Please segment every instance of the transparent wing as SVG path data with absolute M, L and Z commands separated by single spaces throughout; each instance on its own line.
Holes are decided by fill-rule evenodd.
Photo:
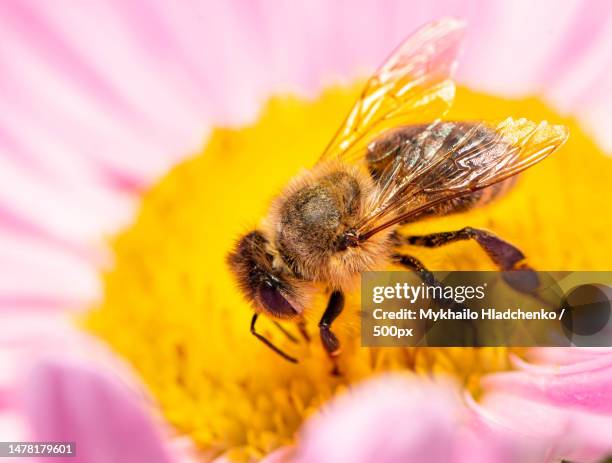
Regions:
M 450 106 L 454 97 L 455 86 L 450 79 L 456 63 L 456 59 L 463 34 L 464 25 L 461 21 L 448 18 L 428 24 L 409 37 L 389 58 L 367 83 L 358 100 L 342 125 L 322 154 L 320 161 L 340 156 L 347 161 L 353 161 L 364 153 L 363 149 L 378 134 L 390 127 L 432 121 L 444 114 Z
M 498 123 L 475 123 L 459 137 L 454 129 L 458 124 L 451 122 L 435 122 L 425 127 L 418 135 L 403 146 L 397 147 L 378 178 L 379 192 L 370 207 L 371 213 L 358 225 L 358 234 L 363 241 L 374 234 L 394 224 L 407 220 L 439 203 L 453 199 L 487 187 L 511 177 L 540 161 L 557 149 L 566 141 L 568 134 L 566 127 L 542 122 L 538 124 L 529 120 L 509 118 Z

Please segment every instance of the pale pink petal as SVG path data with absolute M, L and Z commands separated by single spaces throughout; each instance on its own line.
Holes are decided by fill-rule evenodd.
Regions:
M 50 347 L 57 351 L 70 350 L 89 337 L 75 326 L 75 321 L 69 313 L 58 311 L 51 311 L 36 305 L 23 306 L 23 310 L 7 311 L 0 311 L 0 324 L 3 328 L 0 332 L 0 348 L 39 349 L 41 353 L 48 351 Z
M 19 386 L 23 381 L 24 368 L 35 359 L 54 351 L 63 352 L 79 351 L 89 343 L 78 341 L 87 337 L 76 331 L 73 321 L 64 314 L 44 308 L 26 306 L 20 311 L 0 311 L 0 359 L 0 413 L 22 413 L 18 399 L 19 393 Z
M 574 362 L 560 365 L 530 364 L 515 358 L 514 362 L 518 370 L 485 376 L 482 381 L 484 395 L 481 404 L 481 411 L 489 420 L 514 432 L 526 433 L 548 447 L 549 458 L 583 461 L 596 461 L 612 453 L 612 356 L 605 353 L 605 349 L 578 349 L 574 355 Z M 572 354 L 572 349 L 560 349 L 568 354 Z
M 77 457 L 57 461 L 75 462 L 104 463 L 111 461 L 127 461 L 135 463 L 163 463 L 172 461 L 162 435 L 151 420 L 150 411 L 144 408 L 143 397 L 130 389 L 121 381 L 87 365 L 62 361 L 44 360 L 35 365 L 26 380 L 22 397 L 25 412 L 32 429 L 32 438 L 45 441 L 77 441 Z
M 451 390 L 431 383 L 425 383 L 400 377 L 389 376 L 379 380 L 366 383 L 336 399 L 305 425 L 295 462 L 314 463 L 331 460 L 336 463 L 365 463 L 376 461 L 381 463 L 420 462 L 448 462 L 453 452 L 453 437 L 459 421 L 459 405 Z
M 610 99 L 612 99 L 612 83 L 608 77 L 610 68 L 612 68 L 612 58 L 607 62 L 606 73 L 601 75 L 592 85 L 591 90 L 588 95 L 584 96 L 583 103 L 576 109 L 577 117 L 585 124 L 588 131 L 594 138 L 608 153 L 612 153 L 612 133 L 609 129 L 612 123 Z
M 583 348 L 579 347 L 565 348 L 553 347 L 549 348 L 541 347 L 542 348 L 530 349 L 527 353 L 527 358 L 536 364 L 540 364 L 552 366 L 571 364 L 604 356 L 612 355 L 612 347 L 597 347 Z
M 4 21 L 10 33 L 7 38 L 11 44 L 17 43 L 18 39 L 32 50 L 36 56 L 51 69 L 65 69 L 64 78 L 74 81 L 76 85 L 95 97 L 100 105 L 112 109 L 117 116 L 133 123 L 136 129 L 151 130 L 151 137 L 163 143 L 167 136 L 184 138 L 188 128 L 183 123 L 189 121 L 184 117 L 193 106 L 188 99 L 176 97 L 175 92 L 182 90 L 178 84 L 162 93 L 157 80 L 164 76 L 163 70 L 150 68 L 148 58 L 156 54 L 140 53 L 141 60 L 133 61 L 134 56 L 140 55 L 132 50 L 132 36 L 124 34 L 130 30 L 124 27 L 115 15 L 115 10 L 107 6 L 107 2 L 92 2 L 75 6 L 68 2 L 60 2 L 51 7 L 37 2 L 19 1 L 9 3 L 3 10 Z M 164 120 L 159 108 L 165 108 L 174 121 Z M 92 27 L 94 19 L 105 24 L 106 28 Z M 108 40 L 110 33 L 115 40 Z
M 92 258 L 87 258 L 52 243 L 47 239 L 43 239 L 12 232 L 5 232 L 0 228 L 0 280 L 0 310 L 7 308 L 17 309 L 24 306 L 36 305 L 66 309 L 83 307 L 93 302 L 100 294 L 100 284 L 97 269 Z
M 188 437 L 177 436 L 163 421 L 153 402 L 130 367 L 116 358 L 108 348 L 76 328 L 71 317 L 56 312 L 27 310 L 20 314 L 0 313 L 0 325 L 4 328 L 0 334 L 0 425 L 15 426 L 15 432 L 0 434 L 24 441 L 42 438 L 50 434 L 53 439 L 72 434 L 74 439 L 84 440 L 86 447 L 79 446 L 78 458 L 66 461 L 112 461 L 121 451 L 133 456 L 133 461 L 171 461 L 175 463 L 193 463 L 206 460 Z M 148 460 L 153 453 L 160 451 L 158 459 Z M 114 432 L 120 433 L 115 442 Z
M 108 229 L 108 223 L 105 219 L 104 209 L 99 208 L 100 215 L 93 214 L 82 198 L 75 197 L 75 193 L 68 188 L 60 188 L 54 187 L 46 180 L 42 182 L 25 169 L 14 164 L 0 153 L 0 209 L 7 210 L 29 222 L 36 224 L 53 235 L 82 245 L 86 243 L 90 244 L 100 237 L 101 232 Z M 113 214 L 116 218 L 108 222 L 117 223 L 117 212 L 125 211 L 125 205 Z M 89 207 L 96 206 L 95 201 Z
M 12 395 L 6 403 L 5 391 L 0 390 L 0 436 L 2 436 L 3 442 L 26 442 L 31 439 L 30 427 L 26 416 L 21 408 L 14 403 L 14 399 Z
M 459 76 L 461 80 L 471 86 L 490 92 L 511 95 L 523 95 L 542 90 L 539 78 L 546 63 L 551 54 L 555 53 L 558 45 L 563 39 L 567 27 L 573 20 L 576 10 L 582 2 L 578 1 L 558 2 L 531 2 L 527 0 L 521 0 L 510 2 L 483 2 L 470 9 L 473 15 L 468 24 L 468 30 L 473 29 L 472 35 L 468 34 L 465 54 L 459 69 Z
M 542 443 L 515 432 L 510 432 L 485 420 L 481 414 L 472 412 L 458 399 L 457 386 L 451 383 L 436 383 L 416 377 L 389 375 L 371 380 L 352 389 L 339 398 L 335 399 L 318 414 L 306 423 L 296 449 L 287 448 L 274 457 L 278 460 L 302 463 L 333 461 L 339 463 L 379 462 L 383 463 L 392 462 L 492 462 L 541 462 L 545 452 Z
M 9 351 L 5 349 L 0 349 L 0 416 L 13 408 L 14 408 L 14 388 L 16 373 L 18 369 L 18 365 L 16 361 L 16 357 Z
M 511 393 L 526 399 L 567 409 L 579 409 L 594 413 L 606 414 L 612 416 L 612 355 L 604 355 L 593 359 L 557 367 L 539 367 L 524 365 L 521 370 L 488 375 L 482 379 L 482 385 L 485 390 L 497 393 Z
M 541 463 L 545 461 L 546 451 L 545 443 L 540 439 L 535 439 L 508 429 L 499 427 L 492 423 L 486 421 L 480 414 L 477 419 L 473 419 L 458 429 L 455 440 L 456 444 L 452 461 L 463 463 L 486 463 L 490 462 L 503 463 Z
M 28 427 L 25 416 L 18 411 L 6 411 L 0 409 L 0 435 L 2 438 L 3 442 L 22 442 L 27 441 L 30 436 L 28 431 Z
M 518 430 L 531 436 L 544 445 L 548 443 L 548 448 L 546 461 L 557 461 L 564 459 L 572 461 L 589 462 L 599 461 L 607 456 L 612 455 L 612 416 L 595 414 L 582 411 L 555 407 L 525 399 L 517 395 L 507 394 L 500 392 L 489 392 L 482 401 L 482 407 L 490 418 L 499 424 L 514 430 Z
M 610 61 L 612 57 L 612 32 L 609 27 L 612 22 L 612 5 L 604 0 L 597 0 L 589 2 L 580 2 L 572 18 L 571 22 L 567 25 L 564 37 L 555 50 L 547 60 L 547 66 L 541 76 L 541 84 L 550 86 L 550 94 L 560 107 L 566 111 L 575 110 L 582 104 L 586 103 L 585 98 L 601 97 L 599 86 L 593 87 L 596 82 L 609 71 Z

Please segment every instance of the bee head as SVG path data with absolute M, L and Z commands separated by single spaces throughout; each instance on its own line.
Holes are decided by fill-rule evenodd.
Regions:
M 240 238 L 228 256 L 227 261 L 243 294 L 254 306 L 257 312 L 262 312 L 277 319 L 291 319 L 299 316 L 305 304 L 305 294 L 300 289 L 300 283 L 291 275 L 281 268 L 274 268 L 274 256 L 270 251 L 269 242 L 262 232 L 255 230 Z

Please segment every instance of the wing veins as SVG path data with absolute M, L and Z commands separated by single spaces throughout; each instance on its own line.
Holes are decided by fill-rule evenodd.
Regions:
M 381 204 L 359 224 L 360 239 L 365 240 L 384 229 L 415 216 L 421 212 L 436 205 L 474 192 L 506 180 L 545 158 L 564 143 L 567 138 L 567 130 L 561 126 L 550 125 L 545 122 L 537 124 L 523 119 L 515 120 L 509 118 L 496 125 L 493 137 L 483 140 L 479 138 L 479 130 L 487 127 L 484 123 L 476 125 L 469 130 L 456 142 L 443 152 L 435 152 L 428 160 L 429 164 L 402 175 L 402 162 L 397 162 L 381 175 L 383 186 L 380 194 Z M 432 175 L 439 166 L 441 171 L 438 175 L 448 174 L 451 178 L 441 179 Z M 499 146 L 502 151 L 487 158 L 487 154 Z M 443 164 L 452 160 L 452 168 L 446 170 Z M 420 203 L 415 202 L 420 195 L 426 196 Z M 404 212 L 394 213 L 407 207 Z M 423 183 L 431 175 L 431 180 Z M 439 188 L 434 187 L 440 181 Z M 535 136 L 542 136 L 539 141 Z M 431 130 L 433 124 L 426 129 Z M 458 158 L 452 158 L 456 153 Z M 477 162 L 482 157 L 482 163 Z M 385 221 L 387 215 L 391 216 Z

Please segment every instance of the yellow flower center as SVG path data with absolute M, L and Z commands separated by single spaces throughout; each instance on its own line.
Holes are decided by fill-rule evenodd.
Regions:
M 452 375 L 477 396 L 480 375 L 510 368 L 507 348 L 411 348 L 360 348 L 358 305 L 349 297 L 347 308 L 334 325 L 344 347 L 340 360 L 341 378 L 330 375 L 330 365 L 316 333 L 316 322 L 326 302 L 319 296 L 310 311 L 311 343 L 291 344 L 268 320 L 261 320 L 260 330 L 301 361 L 298 365 L 290 364 L 266 348 L 248 332 L 252 309 L 243 301 L 226 266 L 224 257 L 237 237 L 257 225 L 270 200 L 299 169 L 313 165 L 358 93 L 359 87 L 327 90 L 315 101 L 276 97 L 266 106 L 255 125 L 239 129 L 216 129 L 205 150 L 174 168 L 142 198 L 142 205 L 133 225 L 114 239 L 115 267 L 104 275 L 105 298 L 87 315 L 86 327 L 105 340 L 134 366 L 158 402 L 166 418 L 180 434 L 187 434 L 203 449 L 218 453 L 229 451 L 236 457 L 257 457 L 292 441 L 302 421 L 325 401 L 349 385 L 386 370 L 404 370 L 407 374 Z M 564 120 L 537 99 L 507 100 L 461 89 L 449 118 L 474 120 L 520 116 L 569 124 L 571 139 L 561 151 L 528 171 L 510 194 L 487 208 L 456 216 L 411 225 L 411 233 L 454 230 L 467 225 L 487 228 L 522 248 L 534 268 L 545 270 L 605 269 L 612 260 L 612 247 L 609 243 L 609 195 L 606 184 L 610 177 L 611 163 L 572 120 Z M 461 242 L 435 250 L 409 249 L 432 269 L 494 269 L 493 265 L 474 243 Z

